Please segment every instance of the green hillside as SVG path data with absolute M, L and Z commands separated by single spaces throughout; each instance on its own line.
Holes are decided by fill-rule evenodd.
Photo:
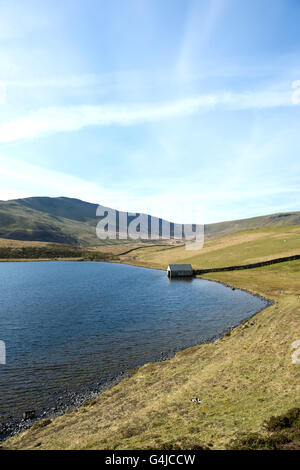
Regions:
M 239 220 L 231 221 L 209 224 L 205 226 L 205 234 L 206 238 L 213 238 L 220 237 L 242 231 L 252 229 L 256 229 L 267 226 L 281 226 L 300 225 L 300 211 L 294 212 L 280 213 Z
M 72 245 L 93 246 L 115 243 L 111 240 L 101 241 L 96 237 L 96 225 L 99 220 L 96 216 L 97 205 L 76 199 L 61 197 L 56 198 L 44 197 L 31 197 L 27 198 L 7 201 L 0 201 L 0 238 L 27 241 L 37 241 L 68 244 Z M 266 226 L 279 226 L 300 225 L 300 212 L 277 214 L 240 220 L 205 225 L 205 231 L 206 239 L 215 238 L 245 230 L 254 229 Z
M 62 198 L 35 197 L 4 202 L 0 202 L 0 237 L 3 238 L 28 241 L 34 241 L 51 242 L 85 246 L 98 244 L 99 240 L 97 239 L 95 229 L 97 222 L 95 215 L 97 206 L 74 199 Z

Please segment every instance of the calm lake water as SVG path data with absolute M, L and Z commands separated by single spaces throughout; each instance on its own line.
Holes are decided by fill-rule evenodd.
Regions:
M 27 409 L 41 410 L 54 400 L 54 396 L 85 389 L 101 383 L 123 371 L 159 357 L 167 352 L 182 349 L 204 341 L 247 318 L 263 308 L 268 302 L 239 290 L 232 290 L 220 284 L 198 279 L 189 281 L 169 280 L 165 272 L 118 264 L 90 262 L 25 262 L 21 263 L 0 263 L 0 339 L 6 343 L 7 365 L 0 365 L 0 410 L 2 422 L 9 416 L 18 417 Z

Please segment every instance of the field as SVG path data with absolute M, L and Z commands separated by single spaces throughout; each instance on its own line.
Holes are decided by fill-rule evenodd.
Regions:
M 122 262 L 164 269 L 171 263 L 191 263 L 194 269 L 218 267 L 233 265 L 253 263 L 260 261 L 265 261 L 274 258 L 288 256 L 299 253 L 300 249 L 300 226 L 283 226 L 273 227 L 269 226 L 258 229 L 249 230 L 206 241 L 203 249 L 198 251 L 186 250 L 185 246 L 175 247 L 170 248 L 166 247 L 155 247 L 137 251 L 121 257 Z
M 149 363 L 135 371 L 131 371 L 131 377 L 124 380 L 82 407 L 56 419 L 38 422 L 29 430 L 25 431 L 3 443 L 3 448 L 16 449 L 198 449 L 202 448 L 223 449 L 232 446 L 232 441 L 258 433 L 261 438 L 268 439 L 270 431 L 264 426 L 264 422 L 273 416 L 286 415 L 289 409 L 300 406 L 300 367 L 291 363 L 292 343 L 300 338 L 300 260 L 255 269 L 206 275 L 208 279 L 215 280 L 259 294 L 273 300 L 274 304 L 212 343 L 193 347 L 179 352 L 170 360 L 158 363 Z M 155 247 L 134 251 L 120 258 L 125 262 L 166 269 L 168 262 L 190 262 L 196 268 L 246 263 L 300 253 L 300 226 L 268 227 L 247 231 L 208 241 L 201 252 L 187 252 L 183 247 L 177 248 Z M 293 446 L 299 446 L 300 432 L 298 428 Z M 201 403 L 191 402 L 194 397 L 201 399 Z M 281 444 L 282 448 L 292 444 Z
M 4 239 L 0 238 L 0 261 L 31 261 L 36 260 L 40 261 L 51 260 L 72 260 L 81 261 L 85 260 L 104 261 L 118 261 L 122 258 L 118 254 L 128 253 L 126 251 L 145 249 L 157 248 L 157 245 L 147 241 L 136 242 L 132 241 L 126 241 L 126 243 L 117 242 L 113 244 L 107 244 L 100 247 L 99 246 L 93 247 L 81 246 L 58 243 L 31 241 L 25 241 Z M 159 242 L 162 248 L 166 247 L 166 242 Z M 169 243 L 167 246 L 171 246 Z

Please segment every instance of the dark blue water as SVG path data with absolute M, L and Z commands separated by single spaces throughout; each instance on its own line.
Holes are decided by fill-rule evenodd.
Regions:
M 189 282 L 168 279 L 165 272 L 118 264 L 83 262 L 26 262 L 22 263 L 0 263 L 0 339 L 6 342 L 7 365 L 0 365 L 0 412 L 3 420 L 8 416 L 20 416 L 25 409 L 42 409 L 49 401 L 52 394 L 82 389 L 103 381 L 121 371 L 157 358 L 163 353 L 184 348 L 201 342 L 261 310 L 267 304 L 263 300 L 240 290 L 233 290 L 217 283 L 196 279 Z

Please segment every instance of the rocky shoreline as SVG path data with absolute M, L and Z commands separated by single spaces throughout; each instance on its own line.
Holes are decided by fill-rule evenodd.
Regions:
M 1 442 L 14 435 L 31 427 L 36 422 L 42 419 L 52 419 L 62 415 L 71 410 L 79 409 L 87 401 L 97 398 L 100 394 L 114 386 L 125 378 L 129 378 L 134 372 L 138 368 L 145 364 L 139 364 L 141 365 L 136 365 L 131 369 L 121 372 L 114 376 L 106 378 L 101 382 L 93 384 L 85 390 L 75 391 L 71 391 L 63 393 L 58 392 L 52 395 L 51 396 L 51 404 L 41 409 L 32 409 L 23 412 L 23 417 L 6 417 L 4 422 L 0 422 L 0 442 Z M 170 351 L 166 353 L 161 353 L 159 357 L 154 358 L 151 362 L 161 362 L 172 358 L 177 351 Z
M 31 427 L 36 422 L 42 419 L 52 419 L 62 415 L 68 411 L 76 409 L 82 406 L 88 400 L 94 399 L 106 390 L 110 388 L 124 378 L 125 374 L 119 376 L 112 380 L 107 381 L 101 385 L 99 384 L 92 388 L 92 389 L 80 392 L 69 392 L 54 398 L 52 405 L 45 407 L 40 410 L 29 410 L 24 412 L 22 417 L 9 417 L 4 423 L 0 423 L 0 442 L 18 433 Z

